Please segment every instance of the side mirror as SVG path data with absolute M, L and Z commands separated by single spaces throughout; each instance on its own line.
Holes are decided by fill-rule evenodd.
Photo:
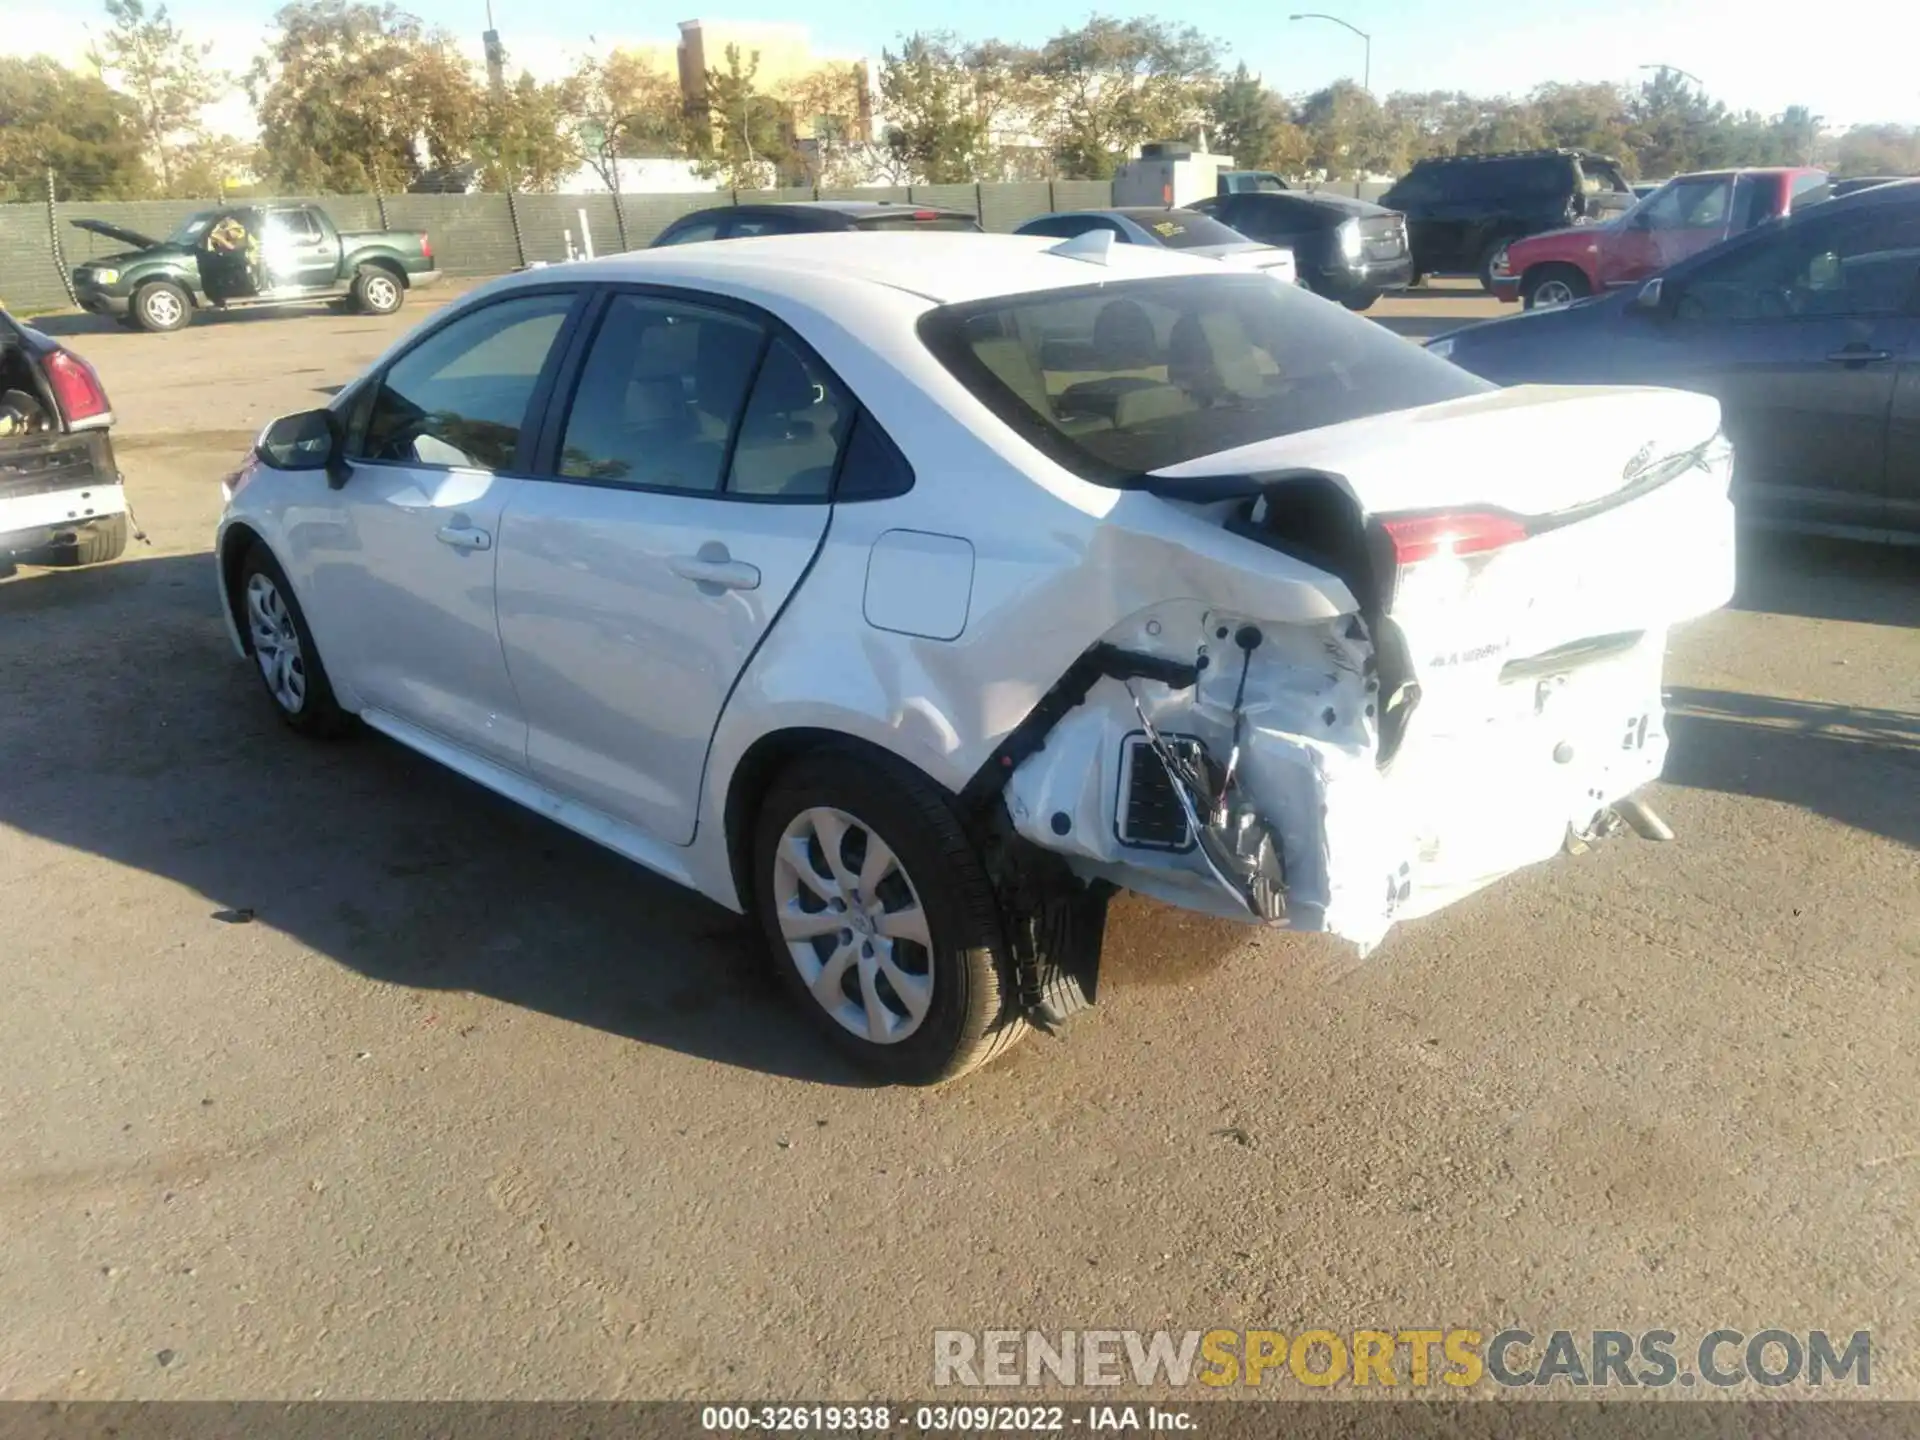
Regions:
M 1659 313 L 1663 307 L 1664 296 L 1663 278 L 1655 277 L 1646 281 L 1636 295 L 1632 303 L 1632 309 L 1649 313 Z
M 270 468 L 287 471 L 327 471 L 336 484 L 344 477 L 339 417 L 330 409 L 317 409 L 283 417 L 270 423 L 261 433 L 254 448 L 259 459 Z

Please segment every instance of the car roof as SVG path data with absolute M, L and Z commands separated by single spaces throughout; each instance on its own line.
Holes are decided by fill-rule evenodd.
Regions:
M 717 282 L 733 287 L 745 286 L 762 295 L 812 303 L 819 299 L 823 278 L 882 287 L 945 304 L 1135 278 L 1218 273 L 1217 265 L 1155 246 L 1114 246 L 1101 262 L 1048 253 L 1058 238 L 957 232 L 821 233 L 817 232 L 648 249 L 522 273 L 495 284 L 552 283 L 564 277 L 595 281 L 663 284 Z
M 747 201 L 735 206 L 721 206 L 712 208 L 760 211 L 793 211 L 813 214 L 832 213 L 861 217 L 899 212 L 912 213 L 916 212 L 971 215 L 972 211 L 915 202 L 852 200 L 809 200 L 805 201 Z

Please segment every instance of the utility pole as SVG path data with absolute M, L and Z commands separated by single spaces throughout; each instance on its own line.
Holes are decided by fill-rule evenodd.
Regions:
M 494 22 L 491 0 L 487 0 L 487 28 L 483 35 L 483 40 L 490 90 L 496 101 L 502 96 L 505 86 L 506 54 Z
M 1329 14 L 1313 12 L 1289 15 L 1290 21 L 1312 20 L 1316 19 L 1330 22 L 1345 28 L 1363 40 L 1363 88 L 1371 94 L 1370 75 L 1370 57 L 1371 37 L 1369 33 L 1362 30 L 1345 20 Z

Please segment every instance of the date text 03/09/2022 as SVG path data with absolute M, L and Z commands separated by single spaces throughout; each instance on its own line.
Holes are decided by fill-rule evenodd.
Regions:
M 721 1433 L 880 1433 L 893 1432 L 935 1434 L 1103 1432 L 1190 1432 L 1196 1427 L 1189 1409 L 1148 1404 L 1041 1404 L 827 1405 L 763 1404 L 702 1406 L 701 1429 Z

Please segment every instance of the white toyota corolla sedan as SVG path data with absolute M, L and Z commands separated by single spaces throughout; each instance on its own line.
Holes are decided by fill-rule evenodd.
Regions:
M 358 721 L 722 904 L 756 916 L 780 976 L 827 1033 L 883 1076 L 920 1083 L 955 1076 L 1084 1004 L 1094 991 L 1107 895 L 1122 886 L 1192 909 L 1377 944 L 1390 928 L 1620 824 L 1658 835 L 1661 822 L 1630 796 L 1659 774 L 1666 746 L 1660 681 L 1668 628 L 1726 603 L 1733 586 L 1732 458 L 1713 399 L 1653 389 L 1497 389 L 1340 308 L 1286 284 L 1154 248 L 1012 237 L 871 234 L 767 238 L 657 250 L 516 275 L 488 284 L 416 328 L 328 407 L 271 424 L 229 488 L 217 542 L 220 592 L 234 640 L 293 729 L 322 736 Z

